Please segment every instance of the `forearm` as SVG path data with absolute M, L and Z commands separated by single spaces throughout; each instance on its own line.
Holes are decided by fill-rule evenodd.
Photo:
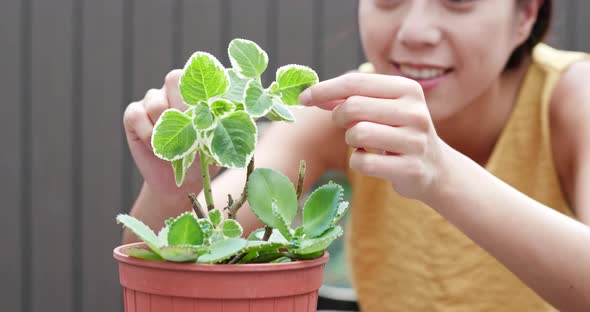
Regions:
M 588 311 L 590 307 L 590 240 L 590 227 L 557 212 L 526 196 L 493 176 L 468 158 L 453 150 L 445 161 L 451 174 L 446 174 L 438 189 L 440 190 L 425 202 L 457 227 L 479 245 L 495 257 L 524 282 L 554 306 L 565 311 Z
M 130 214 L 144 223 L 157 233 L 164 224 L 164 221 L 171 217 L 176 217 L 184 212 L 192 210 L 190 201 L 188 197 L 176 195 L 168 197 L 164 197 L 155 193 L 150 189 L 149 185 L 144 182 L 140 193 L 135 202 Z M 123 232 L 123 238 L 122 240 L 124 244 L 141 241 L 140 239 L 128 229 L 126 227 Z

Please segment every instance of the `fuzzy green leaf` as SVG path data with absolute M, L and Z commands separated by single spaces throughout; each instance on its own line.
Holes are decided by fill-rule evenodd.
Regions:
M 180 187 L 183 183 L 186 176 L 186 173 L 193 162 L 196 156 L 197 149 L 196 149 L 183 158 L 172 161 L 171 164 L 175 177 L 176 186 Z
M 189 212 L 183 214 L 179 217 L 169 226 L 168 239 L 168 245 L 201 245 L 203 242 L 203 234 L 201 229 L 194 216 Z
M 200 226 L 203 233 L 203 239 L 204 241 L 208 241 L 212 235 L 214 230 L 214 226 L 213 225 L 208 219 L 204 218 L 198 220 L 199 226 Z
M 231 168 L 245 168 L 249 162 L 253 155 L 257 138 L 257 128 L 253 119 L 245 112 L 238 111 L 230 114 L 219 120 L 214 132 L 211 144 L 211 152 L 213 157 L 217 163 L 224 167 Z
M 213 113 L 216 117 L 223 117 L 228 114 L 234 112 L 236 108 L 236 105 L 232 102 L 227 100 L 221 99 L 214 101 L 211 105 L 211 109 Z
M 249 40 L 239 39 L 235 39 L 230 42 L 228 50 L 229 57 L 232 66 L 239 75 L 248 78 L 256 78 L 262 74 L 267 67 L 268 63 L 268 54 L 255 43 Z
M 283 224 L 290 224 L 297 212 L 297 197 L 294 187 L 289 178 L 279 172 L 272 169 L 264 168 L 258 168 L 253 171 L 248 180 L 247 187 L 247 196 L 251 209 L 261 221 L 274 228 L 278 228 Z M 284 221 L 279 220 L 273 213 L 273 203 L 276 203 L 278 210 Z
M 157 235 L 159 240 L 164 246 L 168 244 L 169 225 L 165 225 L 158 233 L 158 235 Z
M 244 93 L 245 95 L 244 102 L 246 110 L 252 117 L 257 118 L 265 115 L 269 113 L 273 106 L 273 100 L 272 96 L 265 91 L 258 81 L 252 80 L 247 83 Z
M 292 240 L 293 236 L 293 231 L 290 227 L 290 223 L 287 223 L 287 222 L 282 215 L 275 201 L 272 204 L 272 208 L 273 214 L 278 221 L 276 229 L 288 240 Z
M 215 57 L 208 53 L 204 52 L 197 52 L 189 58 L 184 68 L 184 71 L 180 79 L 180 93 L 185 103 L 189 105 L 195 105 L 202 101 L 206 101 L 211 98 L 224 94 L 228 89 L 230 85 L 229 78 L 223 66 Z
M 160 158 L 168 161 L 172 161 L 184 158 L 196 148 L 197 144 L 197 134 L 195 129 L 192 124 L 192 119 L 183 113 L 175 109 L 167 109 L 160 117 L 154 126 L 152 138 L 151 142 L 154 154 Z
M 210 130 L 214 128 L 216 123 L 215 116 L 207 102 L 200 102 L 194 107 L 190 109 L 193 111 L 193 124 L 196 130 L 203 131 Z
M 319 237 L 307 239 L 302 239 L 298 248 L 292 251 L 296 254 L 304 255 L 309 254 L 320 252 L 328 248 L 329 245 L 336 239 L 342 235 L 343 231 L 341 226 L 337 226 L 329 230 Z
M 160 255 L 160 248 L 164 245 L 150 228 L 142 222 L 131 216 L 124 214 L 119 214 L 116 219 L 118 223 L 122 224 L 129 229 L 134 233 L 148 245 L 156 254 Z
M 295 117 L 286 105 L 282 104 L 282 102 L 278 99 L 273 99 L 273 106 L 270 111 L 265 117 L 273 121 L 279 121 L 294 122 L 296 121 Z
M 319 79 L 315 71 L 308 67 L 300 65 L 287 65 L 278 69 L 276 75 L 276 81 L 278 85 L 275 92 L 279 92 L 284 103 L 288 105 L 299 105 L 299 95 L 306 89 L 313 85 L 318 83 Z
M 129 256 L 135 258 L 143 259 L 145 260 L 160 261 L 164 261 L 164 259 L 156 253 L 149 249 L 144 248 L 140 247 L 132 247 L 125 249 L 125 253 Z
M 249 252 L 251 253 L 246 253 L 246 255 L 237 263 L 239 264 L 243 264 L 251 262 L 254 259 L 260 256 L 258 252 Z
M 242 78 L 236 73 L 234 69 L 227 69 L 227 73 L 230 79 L 231 86 L 229 90 L 223 95 L 223 98 L 236 102 L 243 103 L 244 101 L 244 90 L 247 83 L 252 79 L 248 78 Z
M 256 252 L 263 253 L 273 251 L 284 248 L 289 248 L 289 244 L 285 242 L 285 243 L 266 241 L 248 241 L 247 245 L 243 252 L 247 253 Z
M 217 209 L 215 209 L 208 212 L 208 217 L 212 224 L 214 228 L 218 227 L 221 223 L 222 219 L 223 219 L 221 211 Z
M 333 220 L 336 215 L 344 194 L 344 189 L 339 185 L 334 183 L 330 183 L 317 188 L 308 198 L 303 209 L 303 227 L 306 235 L 311 238 L 317 237 L 326 231 L 330 227 Z
M 239 253 L 246 247 L 247 243 L 246 239 L 240 238 L 227 238 L 229 239 L 220 240 L 213 243 L 209 247 L 208 253 L 204 254 L 197 259 L 197 262 L 202 263 L 216 263 L 227 259 Z
M 288 257 L 283 256 L 283 257 L 278 258 L 270 262 L 273 263 L 285 263 L 292 262 L 292 260 Z
M 269 242 L 284 244 L 289 244 L 289 242 L 277 229 L 273 229 L 270 238 L 268 239 L 268 243 Z M 259 228 L 251 233 L 248 237 L 249 242 L 250 241 L 261 241 L 263 237 L 265 232 L 265 228 Z
M 338 223 L 346 213 L 349 206 L 349 202 L 345 201 L 344 201 L 339 204 L 336 215 L 332 223 L 332 225 L 336 225 L 337 221 Z
M 239 237 L 241 236 L 243 232 L 243 228 L 242 227 L 237 221 L 232 219 L 228 219 L 223 222 L 222 227 L 222 231 L 224 236 L 232 238 L 235 237 Z
M 178 246 L 166 246 L 161 249 L 162 257 L 168 261 L 177 262 L 192 262 L 196 261 L 199 256 L 199 253 L 197 249 L 188 247 Z

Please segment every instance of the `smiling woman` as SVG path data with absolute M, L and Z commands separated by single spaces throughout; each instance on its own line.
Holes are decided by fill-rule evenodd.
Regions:
M 481 311 L 589 311 L 590 241 L 590 197 L 584 190 L 590 188 L 590 128 L 590 93 L 582 83 L 590 73 L 587 54 L 556 50 L 540 42 L 549 25 L 552 2 L 548 0 L 360 0 L 359 5 L 359 26 L 367 62 L 358 73 L 348 74 L 318 83 L 301 94 L 300 103 L 321 108 L 297 111 L 295 125 L 272 124 L 258 144 L 257 166 L 278 169 L 295 181 L 297 160 L 304 159 L 310 164 L 303 192 L 327 169 L 346 170 L 351 182 L 353 208 L 348 220 L 347 253 L 360 308 L 364 311 Z M 156 224 L 164 220 L 162 197 L 182 204 L 181 196 L 167 196 L 159 175 L 146 176 L 146 184 L 132 212 Z M 212 181 L 216 188 L 239 193 L 243 174 L 229 169 Z M 143 172 L 157 172 L 136 143 L 134 157 Z M 256 225 L 250 209 L 244 208 L 240 216 L 247 234 Z M 175 94 L 174 80 L 168 80 L 166 91 Z M 214 201 L 222 203 L 227 197 L 213 193 Z M 138 128 L 129 122 L 126 133 L 131 134 Z M 135 106 L 146 107 L 144 99 Z M 170 107 L 179 103 L 162 103 Z

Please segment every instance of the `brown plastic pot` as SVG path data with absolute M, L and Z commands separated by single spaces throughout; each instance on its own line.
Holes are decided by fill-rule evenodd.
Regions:
M 145 246 L 142 242 L 120 246 L 114 249 L 114 257 L 118 260 L 120 281 L 123 289 L 125 312 L 232 312 L 249 311 L 264 312 L 268 311 L 293 312 L 315 312 L 317 308 L 318 289 L 321 287 L 324 264 L 329 260 L 328 252 L 318 259 L 286 263 L 266 264 L 215 265 L 186 263 L 174 263 L 143 260 L 130 257 L 125 254 L 125 248 Z

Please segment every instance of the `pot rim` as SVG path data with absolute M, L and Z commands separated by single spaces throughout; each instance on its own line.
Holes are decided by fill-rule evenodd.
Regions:
M 295 270 L 311 267 L 323 265 L 329 261 L 329 255 L 327 251 L 319 258 L 311 260 L 302 260 L 284 263 L 271 263 L 249 264 L 212 264 L 190 263 L 181 263 L 162 261 L 145 260 L 128 256 L 124 251 L 128 248 L 135 247 L 148 247 L 142 242 L 120 245 L 113 250 L 113 256 L 117 261 L 131 265 L 168 270 L 187 271 L 229 272 L 259 272 Z

